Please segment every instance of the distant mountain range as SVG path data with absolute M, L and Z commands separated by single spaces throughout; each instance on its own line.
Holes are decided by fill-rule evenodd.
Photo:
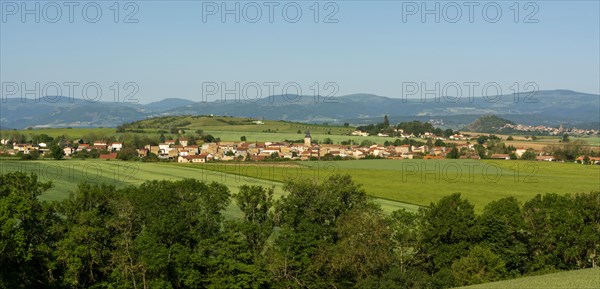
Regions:
M 340 124 L 346 122 L 354 124 L 363 124 L 378 121 L 387 114 L 392 122 L 408 120 L 426 120 L 435 119 L 449 127 L 463 127 L 483 115 L 493 114 L 516 123 L 532 125 L 563 126 L 576 126 L 584 128 L 598 128 L 600 120 L 600 95 L 583 93 L 567 90 L 538 91 L 533 98 L 527 99 L 522 96 L 518 101 L 511 95 L 484 98 L 479 96 L 472 99 L 463 98 L 456 101 L 429 98 L 425 101 L 418 99 L 402 99 L 366 94 L 355 94 L 330 98 L 292 95 L 277 95 L 252 101 L 247 100 L 229 101 L 195 102 L 183 99 L 169 98 L 148 104 L 101 102 L 93 103 L 78 99 L 71 101 L 64 96 L 57 103 L 28 101 L 24 102 L 17 98 L 10 98 L 0 102 L 0 127 L 5 128 L 48 127 L 114 127 L 123 123 L 156 116 L 173 115 L 206 115 L 210 114 L 316 123 Z

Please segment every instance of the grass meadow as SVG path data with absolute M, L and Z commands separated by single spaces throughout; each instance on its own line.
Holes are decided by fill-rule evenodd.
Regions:
M 464 287 L 459 287 L 462 289 L 505 289 L 507 288 L 522 289 L 595 289 L 600 288 L 600 268 L 595 268 L 593 269 L 587 269 L 562 272 L 550 274 L 528 277 L 519 278 L 510 280 L 488 283 Z
M 350 174 L 354 180 L 363 185 L 369 195 L 378 198 L 421 206 L 425 206 L 449 194 L 460 193 L 472 202 L 479 212 L 489 202 L 505 197 L 512 196 L 523 202 L 533 198 L 536 194 L 553 193 L 564 194 L 600 190 L 600 166 L 588 166 L 572 163 L 477 160 L 358 160 L 354 161 L 267 163 L 216 163 L 200 165 L 187 165 L 199 169 L 210 170 L 279 182 L 289 178 L 306 177 L 321 179 L 335 173 Z
M 78 184 L 85 182 L 96 184 L 108 184 L 120 187 L 131 185 L 138 185 L 148 180 L 176 180 L 186 178 L 192 178 L 209 182 L 215 181 L 226 184 L 233 193 L 237 193 L 241 185 L 259 185 L 267 187 L 274 187 L 275 198 L 279 198 L 285 193 L 282 188 L 282 180 L 275 181 L 264 178 L 247 177 L 243 175 L 204 169 L 196 165 L 187 165 L 172 163 L 152 163 L 97 160 L 64 160 L 60 161 L 48 160 L 27 161 L 0 159 L 0 173 L 19 171 L 30 173 L 36 173 L 41 181 L 53 183 L 53 187 L 42 195 L 40 199 L 48 201 L 58 201 L 68 198 L 69 194 L 76 189 Z M 391 200 L 375 199 L 374 201 L 381 205 L 382 209 L 388 213 L 402 208 L 412 211 L 418 210 L 418 206 Z M 226 213 L 231 216 L 239 216 L 241 211 L 232 203 Z

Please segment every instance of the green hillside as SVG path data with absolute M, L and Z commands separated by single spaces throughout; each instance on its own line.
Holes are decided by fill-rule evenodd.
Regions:
M 338 173 L 351 175 L 356 182 L 364 186 L 367 193 L 374 197 L 421 206 L 425 206 L 453 193 L 459 193 L 475 205 L 476 211 L 480 212 L 489 202 L 511 196 L 523 202 L 529 200 L 539 194 L 551 193 L 562 194 L 571 194 L 598 190 L 598 178 L 600 166 L 585 166 L 571 163 L 482 160 L 445 160 L 362 160 L 319 162 L 305 162 L 291 163 L 287 165 L 267 163 L 210 163 L 202 165 L 191 164 L 187 165 L 173 163 L 169 164 L 177 167 L 186 166 L 193 169 L 211 170 L 240 175 L 246 177 L 279 182 L 298 177 L 323 179 L 330 175 Z
M 262 120 L 250 118 L 244 118 L 221 116 L 166 116 L 146 119 L 122 125 L 121 128 L 128 130 L 146 130 L 150 131 L 157 130 L 169 130 L 172 128 L 177 128 L 187 130 L 222 131 L 247 132 L 289 133 L 303 132 L 310 129 L 311 133 L 324 134 L 332 133 L 336 135 L 347 134 L 355 129 L 351 127 L 311 124 L 269 120 Z
M 489 283 L 470 286 L 459 288 L 468 289 L 552 289 L 595 289 L 600 288 L 600 268 L 593 269 L 589 269 L 570 271 L 537 276 L 527 277 L 510 280 Z
M 474 132 L 490 132 L 488 133 L 498 132 L 504 125 L 509 124 L 515 124 L 508 120 L 499 117 L 495 115 L 485 115 L 480 117 L 468 125 L 466 126 L 464 130 Z

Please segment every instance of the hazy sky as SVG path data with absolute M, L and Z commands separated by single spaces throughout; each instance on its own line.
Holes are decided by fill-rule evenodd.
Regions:
M 120 96 L 134 88 L 122 86 L 131 81 L 139 87 L 136 98 L 145 103 L 169 97 L 201 100 L 204 83 L 224 83 L 232 89 L 237 81 L 242 86 L 255 82 L 262 86 L 267 95 L 266 81 L 279 83 L 274 92 L 280 93 L 283 84 L 298 83 L 304 94 L 311 94 L 315 81 L 322 89 L 326 82 L 334 82 L 339 89 L 336 94 L 367 93 L 396 97 L 403 95 L 403 83 L 425 83 L 429 88 L 454 82 L 498 83 L 506 94 L 515 81 L 520 86 L 532 81 L 542 89 L 568 89 L 591 93 L 600 93 L 599 1 L 555 1 L 519 2 L 517 9 L 513 2 L 454 2 L 347 1 L 327 2 L 298 1 L 291 4 L 287 2 L 155 1 L 121 2 L 118 8 L 113 1 L 97 1 L 83 10 L 84 2 L 76 2 L 77 6 L 63 2 L 29 2 L 23 8 L 21 2 L 2 1 L 0 72 L 3 83 L 45 84 L 55 82 L 99 83 L 103 90 L 103 100 L 112 100 L 111 85 L 116 82 L 121 86 Z M 239 24 L 234 13 L 222 15 L 223 8 L 235 10 L 236 2 L 239 6 Z M 439 12 L 422 15 L 423 8 L 434 9 L 439 4 Z M 33 14 L 25 14 L 21 8 L 34 9 Z M 95 10 L 99 8 L 102 14 L 96 17 Z M 125 24 L 126 19 L 139 22 Z M 295 14 L 299 7 L 303 15 Z M 273 18 L 268 15 L 272 6 Z M 262 10 L 257 17 L 257 6 Z

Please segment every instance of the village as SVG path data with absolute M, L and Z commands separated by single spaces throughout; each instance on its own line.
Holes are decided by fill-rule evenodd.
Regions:
M 600 130 L 592 129 L 583 129 L 574 127 L 570 128 L 564 128 L 562 124 L 557 128 L 541 125 L 534 126 L 530 125 L 516 124 L 506 124 L 502 127 L 505 129 L 511 129 L 515 131 L 526 132 L 535 132 L 550 135 L 561 135 L 565 133 L 575 135 L 596 135 L 600 134 Z
M 203 163 L 217 161 L 262 161 L 295 160 L 303 161 L 361 159 L 393 159 L 397 160 L 408 159 L 480 159 L 485 158 L 489 159 L 508 160 L 521 159 L 543 161 L 558 161 L 553 155 L 525 147 L 503 149 L 506 153 L 498 153 L 492 150 L 485 150 L 484 146 L 478 144 L 477 139 L 457 133 L 445 138 L 427 132 L 417 136 L 413 134 L 403 136 L 405 140 L 403 144 L 394 145 L 393 143 L 360 145 L 316 143 L 307 131 L 303 143 L 285 142 L 252 142 L 242 141 L 238 142 L 228 141 L 206 142 L 190 140 L 186 138 L 170 139 L 156 145 L 147 144 L 142 147 L 130 148 L 128 153 L 135 155 L 125 158 L 121 157 L 125 152 L 124 142 L 113 142 L 98 140 L 88 143 L 78 140 L 60 145 L 64 158 L 96 158 L 108 160 L 115 159 L 134 159 L 177 162 L 182 163 Z M 1 144 L 6 148 L 0 151 L 3 155 L 22 156 L 33 154 L 49 155 L 50 145 L 46 143 L 30 144 L 11 143 L 9 139 L 2 139 Z M 581 163 L 600 164 L 600 157 L 596 156 L 581 155 L 574 161 Z M 356 131 L 351 134 L 365 136 L 366 132 Z M 419 139 L 424 141 L 413 140 L 409 139 Z

